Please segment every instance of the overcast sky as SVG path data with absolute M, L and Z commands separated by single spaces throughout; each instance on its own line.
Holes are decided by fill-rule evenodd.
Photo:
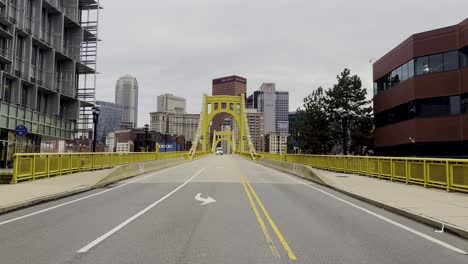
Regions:
M 277 89 L 290 91 L 290 111 L 302 105 L 302 99 L 318 86 L 329 87 L 334 83 L 337 74 L 347 67 L 362 78 L 364 86 L 372 93 L 372 66 L 369 60 L 373 58 L 377 59 L 414 33 L 455 24 L 468 17 L 468 0 L 252 0 L 100 0 L 104 7 L 100 15 L 100 37 L 103 41 L 99 45 L 97 99 L 114 102 L 115 80 L 126 74 L 132 74 L 139 81 L 139 126 L 149 122 L 149 112 L 156 111 L 156 96 L 166 92 L 187 98 L 188 113 L 199 113 L 203 93 L 211 94 L 211 79 L 234 74 L 240 75 L 248 79 L 247 88 L 249 94 L 260 86 L 262 82 L 276 82 Z

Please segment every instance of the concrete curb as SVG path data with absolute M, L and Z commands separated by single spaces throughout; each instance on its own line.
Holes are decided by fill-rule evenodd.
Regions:
M 0 214 L 2 214 L 13 211 L 42 203 L 51 201 L 70 196 L 88 191 L 89 191 L 95 188 L 92 187 L 83 187 L 85 188 L 81 188 L 73 190 L 63 192 L 50 195 L 43 196 L 38 198 L 26 201 L 1 207 L 0 210 Z
M 466 239 L 468 239 L 468 231 L 462 228 L 433 218 L 408 211 L 397 207 L 391 206 L 382 202 L 368 198 L 364 196 L 347 191 L 339 188 L 330 184 L 316 172 L 312 172 L 312 168 L 306 165 L 296 164 L 298 166 L 307 167 L 316 177 L 321 179 L 321 181 L 316 181 L 300 175 L 296 172 L 289 169 L 291 163 L 284 162 L 280 161 L 274 161 L 274 163 L 277 163 L 276 166 L 272 164 L 271 160 L 264 159 L 258 163 L 265 166 L 297 176 L 314 182 L 331 189 L 365 202 L 388 211 L 405 217 L 435 228 L 440 229 L 444 225 L 445 230 L 453 234 L 457 235 Z M 284 166 L 281 168 L 276 168 L 280 166 Z
M 137 172 L 137 174 L 127 175 L 126 176 L 113 179 L 107 181 L 103 181 L 106 177 L 102 180 L 91 186 L 83 187 L 72 190 L 67 191 L 39 197 L 34 199 L 21 202 L 0 207 L 0 214 L 2 214 L 13 211 L 21 209 L 35 205 L 56 200 L 70 196 L 78 194 L 92 190 L 104 187 L 108 185 L 128 179 L 134 177 L 153 172 L 180 165 L 190 161 L 182 159 L 177 162 L 177 161 L 170 165 L 156 168 L 141 172 Z M 120 165 L 115 167 L 110 171 L 108 175 L 112 174 L 114 171 L 119 170 L 123 166 L 130 165 L 126 164 L 124 165 Z M 159 160 L 162 161 L 170 161 L 168 160 Z M 141 164 L 139 163 L 135 163 L 136 165 Z

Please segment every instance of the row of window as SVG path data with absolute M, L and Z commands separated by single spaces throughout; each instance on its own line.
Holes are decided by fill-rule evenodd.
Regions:
M 463 95 L 436 97 L 423 99 L 419 99 L 400 105 L 379 113 L 375 114 L 375 127 L 382 127 L 393 124 L 416 118 L 448 116 L 464 114 L 468 113 L 468 93 Z
M 468 46 L 460 50 L 419 57 L 411 60 L 377 80 L 374 84 L 374 96 L 393 87 L 394 86 L 415 76 L 448 71 L 456 70 L 460 68 L 468 66 Z

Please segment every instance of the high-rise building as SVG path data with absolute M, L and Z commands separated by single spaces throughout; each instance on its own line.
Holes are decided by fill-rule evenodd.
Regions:
M 293 112 L 289 112 L 288 116 L 289 124 L 289 133 L 291 136 L 294 132 L 294 127 L 298 117 L 298 115 L 296 111 L 291 111 Z
M 264 113 L 258 112 L 254 109 L 247 108 L 246 110 L 247 114 L 248 124 L 250 134 L 252 142 L 257 152 L 264 152 L 265 150 L 264 127 Z
M 99 119 L 97 125 L 97 135 L 96 140 L 100 142 L 105 143 L 106 141 L 106 137 L 109 132 L 114 132 L 121 129 L 122 115 L 122 107 L 119 105 L 114 103 L 102 101 L 96 101 L 96 105 L 100 107 L 100 112 Z
M 130 75 L 125 75 L 117 80 L 116 87 L 115 99 L 115 103 L 122 106 L 122 123 L 129 124 L 133 127 L 137 127 L 138 105 L 138 83 L 136 78 Z
M 280 144 L 286 144 L 285 138 L 287 138 L 289 131 L 289 122 L 288 118 L 289 110 L 289 93 L 286 91 L 277 91 L 275 83 L 263 83 L 260 88 L 247 98 L 247 107 L 255 109 L 264 115 L 264 135 L 272 134 L 269 138 L 269 144 L 277 144 L 273 147 L 269 147 L 270 151 L 274 151 L 278 154 L 278 149 L 283 149 L 284 146 Z
M 212 96 L 219 95 L 225 95 L 238 96 L 242 94 L 246 94 L 247 79 L 235 75 L 223 77 L 212 80 Z M 217 115 L 213 118 L 210 131 L 212 132 L 213 130 L 220 131 L 222 123 L 224 119 L 228 118 L 232 119 L 231 115 L 221 113 Z M 235 126 L 238 124 L 232 124 Z
M 373 64 L 374 94 L 373 100 L 375 125 L 374 137 L 375 153 L 379 155 L 402 156 L 468 156 L 468 36 L 468 18 L 458 24 L 412 35 Z
M 195 138 L 198 126 L 200 115 L 198 114 L 193 114 L 165 112 L 151 112 L 150 115 L 150 130 L 165 134 L 171 135 L 184 136 L 185 140 L 192 142 Z
M 160 112 L 186 113 L 186 99 L 181 97 L 173 96 L 175 95 L 166 93 L 157 97 L 157 111 Z
M 32 0 L 25 1 L 11 0 L 1 0 L 0 5 L 0 113 L 0 168 L 11 167 L 14 152 L 40 152 L 41 141 L 56 141 L 57 151 L 64 146 L 64 140 L 73 140 L 77 131 L 81 108 L 90 108 L 94 102 L 95 87 L 91 84 L 85 89 L 86 84 L 83 80 L 85 75 L 90 79 L 94 79 L 97 50 L 97 34 L 98 22 L 96 14 L 99 10 L 98 1 L 93 0 L 85 1 L 58 1 Z M 26 127 L 28 134 L 15 136 L 15 128 L 25 132 Z M 88 130 L 92 128 L 92 123 L 89 123 Z M 81 20 L 86 16 L 89 20 Z

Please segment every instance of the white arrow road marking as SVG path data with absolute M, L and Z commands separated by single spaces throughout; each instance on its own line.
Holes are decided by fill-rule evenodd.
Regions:
M 201 193 L 198 193 L 195 197 L 196 200 L 203 202 L 201 205 L 203 205 L 211 203 L 216 202 L 216 200 L 208 196 L 207 198 L 203 198 L 201 197 Z

